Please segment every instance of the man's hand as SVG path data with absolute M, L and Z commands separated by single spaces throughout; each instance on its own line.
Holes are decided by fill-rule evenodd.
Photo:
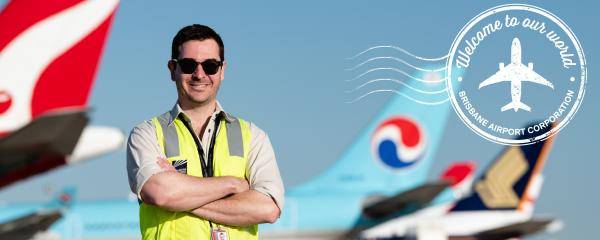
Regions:
M 254 190 L 251 190 L 240 193 L 218 200 L 214 201 L 192 211 L 191 213 L 201 218 L 209 220 L 221 224 L 236 226 L 248 226 L 261 223 L 274 223 L 280 215 L 280 210 L 272 198 L 264 194 Z
M 247 180 L 245 179 L 229 176 L 223 176 L 222 178 L 229 182 L 233 187 L 233 194 L 240 193 L 249 190 L 249 184 Z M 166 172 L 177 172 L 177 170 L 170 164 L 166 158 L 162 157 L 158 157 L 157 160 L 157 164 Z
M 170 164 L 166 158 L 162 157 L 157 157 L 157 163 L 160 167 L 162 169 L 165 171 L 170 172 L 177 172 L 177 170 Z
M 233 194 L 235 194 L 247 191 L 249 190 L 249 184 L 247 180 L 245 179 L 235 177 L 227 176 L 222 177 L 225 178 L 231 178 L 232 183 L 235 187 Z
M 155 205 L 171 211 L 187 211 L 198 208 L 206 204 L 230 195 L 245 192 L 249 190 L 249 183 L 244 179 L 238 178 L 230 176 L 203 178 L 179 173 L 165 158 L 157 158 L 157 163 L 164 171 L 154 175 L 142 186 L 141 195 L 142 199 L 145 203 Z

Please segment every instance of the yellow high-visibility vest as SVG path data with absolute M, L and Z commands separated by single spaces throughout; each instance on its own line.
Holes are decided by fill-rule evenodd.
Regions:
M 211 239 L 211 226 L 226 231 L 229 239 L 233 240 L 246 239 L 258 239 L 258 224 L 246 227 L 235 227 L 218 224 L 201 218 L 187 212 L 172 212 L 153 205 L 140 203 L 140 225 L 143 240 L 152 239 Z M 219 123 L 218 132 L 214 140 L 213 159 L 214 176 L 231 176 L 249 179 L 247 167 L 249 147 L 251 136 L 248 123 L 242 119 L 229 117 L 228 120 L 221 116 Z M 183 120 L 179 118 L 171 119 L 170 111 L 160 116 L 153 118 L 152 122 L 156 129 L 157 139 L 168 160 L 177 170 L 196 177 L 203 177 L 200 157 L 197 145 L 191 132 L 187 127 Z

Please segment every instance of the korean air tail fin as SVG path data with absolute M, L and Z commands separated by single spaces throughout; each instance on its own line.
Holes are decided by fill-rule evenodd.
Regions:
M 381 194 L 394 194 L 417 186 L 425 182 L 428 172 L 436 154 L 446 123 L 450 107 L 445 90 L 445 71 L 415 74 L 415 79 L 402 79 L 407 85 L 399 85 L 396 93 L 377 115 L 363 128 L 358 136 L 332 166 L 313 179 L 288 191 L 291 195 L 298 194 L 312 194 L 316 192 L 336 193 L 341 192 L 347 192 Z M 439 65 L 430 69 L 440 69 Z
M 0 93 L 0 135 L 5 135 L 25 125 L 35 118 L 52 110 L 76 107 L 81 108 L 86 107 L 93 81 L 112 20 L 119 0 L 85 1 L 77 0 L 53 1 L 19 0 L 9 2 L 0 13 L 0 28 L 3 32 L 0 36 Z
M 54 195 L 52 199 L 45 207 L 49 209 L 68 208 L 75 202 L 77 190 L 75 186 L 66 186 L 59 191 Z
M 477 181 L 474 185 L 472 194 L 458 202 L 451 211 L 505 210 L 516 210 L 531 213 L 533 210 L 533 203 L 539 194 L 543 182 L 543 178 L 541 173 L 547 157 L 552 145 L 553 137 L 529 145 L 519 146 L 508 146 L 503 151 L 482 176 Z M 519 138 L 524 139 L 534 137 L 526 132 L 525 136 Z

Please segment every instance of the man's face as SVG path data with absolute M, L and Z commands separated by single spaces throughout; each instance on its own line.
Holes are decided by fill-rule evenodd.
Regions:
M 194 73 L 189 74 L 183 73 L 180 66 L 173 61 L 169 61 L 168 66 L 170 70 L 172 80 L 176 83 L 180 105 L 196 105 L 208 103 L 214 100 L 218 91 L 220 84 L 224 77 L 226 62 L 219 68 L 217 72 L 211 75 L 206 74 L 199 63 Z M 192 40 L 185 42 L 179 47 L 180 53 L 179 59 L 190 58 L 200 63 L 212 59 L 221 61 L 219 54 L 219 45 L 212 39 L 204 40 Z

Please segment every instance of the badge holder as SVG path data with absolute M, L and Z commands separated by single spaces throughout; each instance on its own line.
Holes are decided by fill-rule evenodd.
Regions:
M 211 228 L 211 240 L 228 240 L 228 234 L 226 230 L 219 227 L 215 228 Z

